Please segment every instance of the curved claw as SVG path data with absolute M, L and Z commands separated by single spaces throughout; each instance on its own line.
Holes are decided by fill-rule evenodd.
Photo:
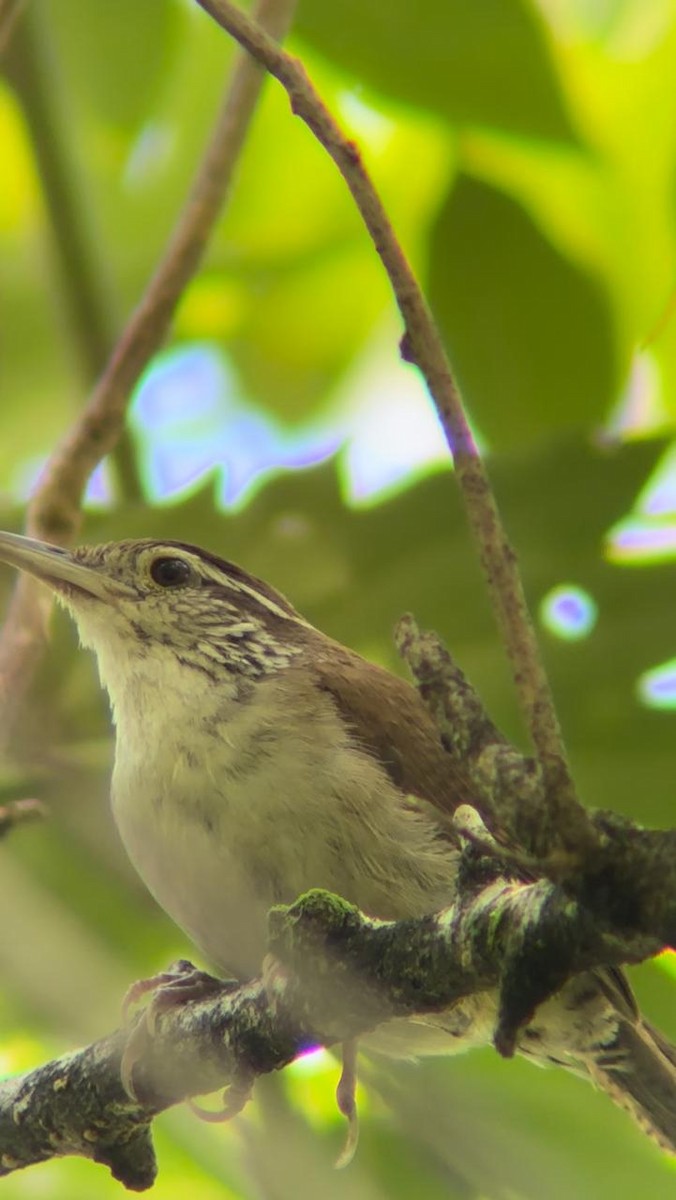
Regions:
M 228 1121 L 241 1113 L 253 1094 L 253 1084 L 250 1082 L 232 1083 L 223 1093 L 223 1103 L 221 1109 L 213 1110 L 204 1108 L 191 1099 L 186 1101 L 188 1108 L 201 1120 L 212 1123 L 218 1123 Z
M 121 1058 L 119 1071 L 121 1083 L 128 1098 L 136 1103 L 140 1103 L 140 1098 L 136 1090 L 133 1078 L 134 1068 L 143 1056 L 148 1044 L 149 1036 L 145 1019 L 141 1018 L 130 1034 L 125 1045 Z
M 173 985 L 179 980 L 196 971 L 193 965 L 187 960 L 177 960 L 168 970 L 147 978 L 137 980 L 128 987 L 122 1002 L 122 1013 L 124 1024 L 128 1023 L 130 1009 L 149 992 L 157 992 L 160 988 Z
M 342 1054 L 343 1062 L 341 1074 L 336 1091 L 336 1100 L 339 1110 L 346 1118 L 348 1125 L 345 1142 L 334 1164 L 336 1169 L 342 1169 L 349 1165 L 355 1155 L 359 1138 L 359 1120 L 356 1099 L 357 1071 L 357 1039 L 352 1039 L 342 1044 Z

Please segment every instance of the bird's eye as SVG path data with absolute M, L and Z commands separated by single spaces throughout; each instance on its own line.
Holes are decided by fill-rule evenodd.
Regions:
M 190 565 L 182 558 L 161 557 L 154 560 L 150 567 L 150 575 L 154 582 L 163 588 L 174 588 L 186 585 L 192 579 L 192 571 Z

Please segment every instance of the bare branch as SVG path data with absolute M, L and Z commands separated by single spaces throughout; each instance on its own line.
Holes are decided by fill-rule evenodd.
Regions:
M 224 202 L 262 85 L 263 71 L 245 55 L 237 63 L 186 202 L 158 266 L 137 309 L 133 313 L 87 405 L 49 461 L 28 509 L 27 531 L 31 536 L 63 545 L 72 540 L 81 522 L 80 505 L 84 487 L 95 466 L 115 445 L 122 432 L 131 392 L 141 373 L 166 336 L 179 299 L 197 269 Z M 5 738 L 41 656 L 51 604 L 42 588 L 23 575 L 16 587 L 0 642 L 0 729 Z M 283 35 L 291 22 L 296 0 L 259 0 L 257 16 L 273 37 Z
M 407 359 L 419 365 L 433 399 L 451 451 L 468 518 L 476 543 L 494 610 L 506 646 L 521 707 L 542 769 L 545 795 L 552 812 L 550 826 L 560 844 L 574 852 L 593 846 L 595 834 L 576 796 L 567 762 L 550 687 L 543 667 L 514 552 L 505 533 L 483 463 L 480 459 L 438 330 L 425 299 L 356 147 L 344 134 L 313 87 L 301 63 L 281 50 L 261 28 L 229 0 L 197 0 L 201 7 L 276 77 L 288 92 L 293 112 L 307 124 L 341 171 L 388 275 L 406 328 L 401 348 Z

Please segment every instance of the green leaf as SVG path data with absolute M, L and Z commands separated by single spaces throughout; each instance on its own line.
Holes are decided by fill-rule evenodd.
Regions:
M 491 126 L 535 137 L 574 140 L 574 136 L 539 20 L 530 5 L 520 0 L 391 0 L 386 4 L 379 0 L 301 0 L 295 29 L 326 56 L 367 84 L 397 99 L 433 110 L 457 123 Z
M 95 3 L 90 0 L 50 0 L 48 11 L 49 34 L 69 83 L 81 104 L 111 125 L 123 128 L 134 128 L 142 121 L 161 86 L 166 86 L 166 77 L 179 43 L 179 36 L 184 17 L 176 0 L 117 0 L 113 3 Z
M 453 187 L 435 225 L 431 240 L 429 294 L 448 346 L 452 362 L 471 413 L 481 431 L 493 445 L 502 447 L 540 439 L 543 434 L 601 423 L 616 392 L 616 369 L 610 312 L 605 298 L 596 282 L 554 248 L 519 204 L 486 184 L 462 175 Z

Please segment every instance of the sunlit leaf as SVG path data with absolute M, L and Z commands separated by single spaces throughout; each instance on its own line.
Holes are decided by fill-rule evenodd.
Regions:
M 357 83 L 366 83 L 398 99 L 431 108 L 455 122 L 496 126 L 538 137 L 569 138 L 573 136 L 542 27 L 535 8 L 523 0 L 479 0 L 470 4 L 457 0 L 393 0 L 385 6 L 377 0 L 339 0 L 329 5 L 322 0 L 302 0 L 296 28 L 325 54 L 351 72 Z

